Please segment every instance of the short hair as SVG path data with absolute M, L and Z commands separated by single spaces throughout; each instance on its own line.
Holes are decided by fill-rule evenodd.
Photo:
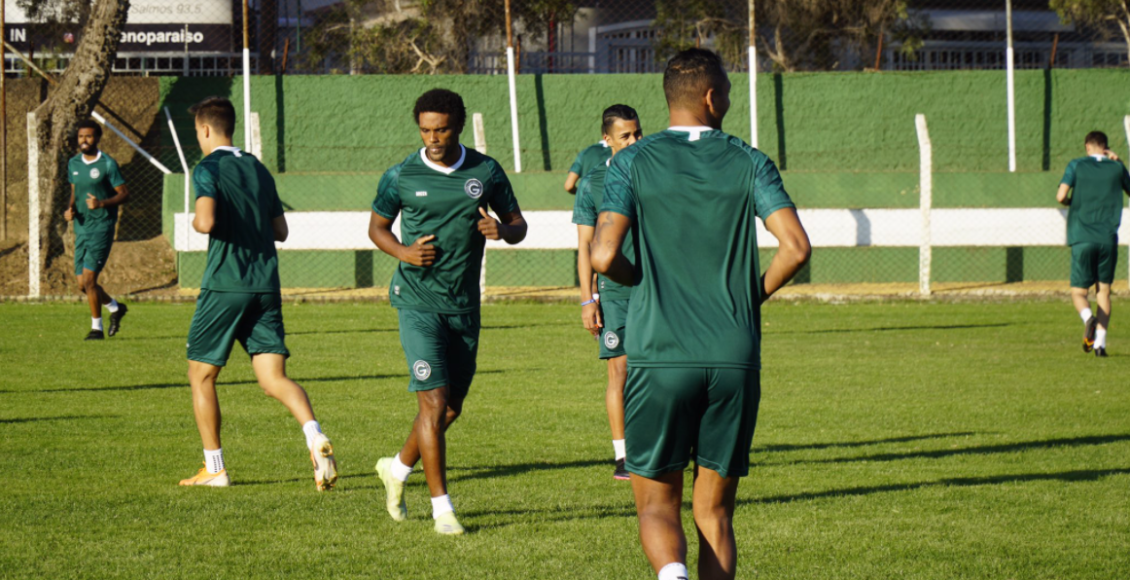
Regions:
M 234 131 L 236 119 L 235 108 L 229 99 L 221 97 L 208 97 L 189 108 L 189 112 L 194 115 L 197 122 L 208 125 L 225 137 L 231 137 Z
M 692 48 L 680 52 L 668 61 L 663 77 L 663 88 L 669 106 L 690 104 L 698 100 L 711 88 L 720 88 L 726 79 L 726 75 L 721 58 L 715 53 L 706 49 Z
M 1099 146 L 1105 149 L 1108 147 L 1108 139 L 1106 133 L 1099 131 L 1093 131 L 1088 133 L 1085 139 L 1085 145 L 1092 145 Z
M 638 113 L 632 107 L 622 104 L 616 104 L 604 109 L 602 116 L 602 134 L 608 134 L 617 120 L 630 121 L 639 121 Z
M 458 94 L 447 89 L 437 88 L 423 93 L 416 101 L 413 113 L 415 121 L 419 124 L 420 115 L 425 112 L 439 113 L 449 115 L 449 121 L 456 128 L 457 132 L 461 132 L 465 124 L 466 116 L 466 111 L 462 97 Z
M 95 142 L 100 141 L 103 133 L 101 126 L 93 120 L 87 119 L 79 122 L 76 128 L 76 137 L 79 130 L 84 129 L 92 129 L 94 132 Z

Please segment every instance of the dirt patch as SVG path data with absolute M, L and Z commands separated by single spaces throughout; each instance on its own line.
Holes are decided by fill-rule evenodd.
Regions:
M 148 240 L 115 242 L 106 266 L 99 278 L 101 284 L 111 296 L 174 296 L 177 292 L 176 256 L 164 238 L 157 237 Z M 0 249 L 0 296 L 26 296 L 28 292 L 28 250 L 26 242 L 10 242 Z M 73 238 L 67 242 L 67 254 L 55 260 L 43 275 L 41 282 L 41 294 L 48 296 L 78 296 L 74 273 L 73 242 Z

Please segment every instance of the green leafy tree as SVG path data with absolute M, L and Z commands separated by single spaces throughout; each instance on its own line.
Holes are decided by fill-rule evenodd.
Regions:
M 1065 23 L 1075 23 L 1094 28 L 1104 37 L 1113 37 L 1115 27 L 1121 33 L 1122 37 L 1127 44 L 1128 56 L 1130 56 L 1130 3 L 1126 0 L 1050 0 L 1049 6 L 1056 11 Z

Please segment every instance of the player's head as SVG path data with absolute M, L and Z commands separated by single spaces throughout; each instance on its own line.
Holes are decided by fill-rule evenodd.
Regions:
M 459 137 L 464 127 L 466 116 L 466 111 L 462 97 L 455 92 L 445 89 L 433 89 L 424 93 L 417 99 L 413 113 L 424 143 L 426 155 L 431 161 L 436 162 L 458 156 Z
M 194 115 L 197 140 L 207 156 L 216 146 L 230 145 L 236 121 L 235 109 L 230 100 L 222 97 L 209 97 L 189 108 L 189 112 Z
M 1088 133 L 1085 139 L 1085 148 L 1089 154 L 1099 154 L 1108 149 L 1108 139 L 1106 133 L 1099 131 L 1093 131 Z
M 731 85 L 720 57 L 712 51 L 698 48 L 693 48 L 682 51 L 669 60 L 664 72 L 663 83 L 664 90 L 669 109 L 687 112 L 703 118 L 711 127 L 720 128 L 722 120 L 730 106 L 729 94 Z
M 612 150 L 613 155 L 638 141 L 642 136 L 642 130 L 637 112 L 631 107 L 623 104 L 616 104 L 605 109 L 602 116 L 602 133 L 604 140 Z
M 85 154 L 92 154 L 97 151 L 98 145 L 102 136 L 102 131 L 101 127 L 97 122 L 88 119 L 78 123 L 76 133 L 76 140 L 79 150 Z

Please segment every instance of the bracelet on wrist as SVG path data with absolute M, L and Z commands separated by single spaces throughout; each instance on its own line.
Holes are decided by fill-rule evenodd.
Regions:
M 590 299 L 586 301 L 584 301 L 579 305 L 583 306 L 581 307 L 596 303 L 596 299 Z

